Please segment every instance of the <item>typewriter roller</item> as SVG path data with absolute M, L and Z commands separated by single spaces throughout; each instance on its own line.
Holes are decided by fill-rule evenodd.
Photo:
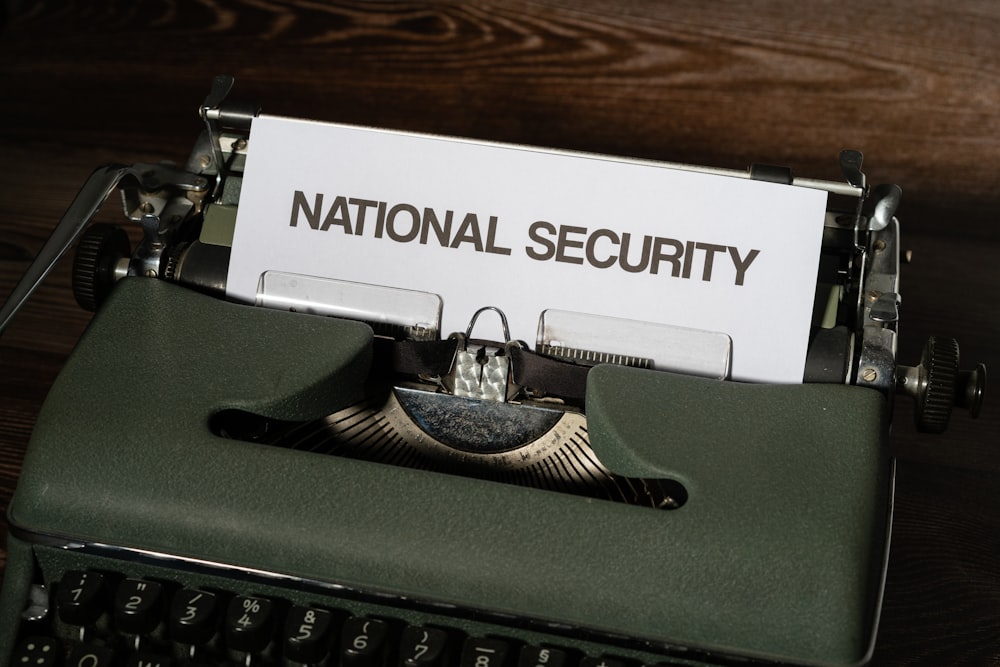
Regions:
M 960 370 L 957 342 L 933 337 L 916 366 L 898 365 L 900 187 L 867 185 L 859 151 L 840 154 L 844 184 L 795 178 L 788 169 L 755 164 L 747 173 L 709 172 L 818 188 L 829 193 L 811 338 L 802 387 L 727 383 L 727 341 L 702 333 L 546 312 L 533 345 L 510 338 L 502 312 L 485 305 L 463 332 L 438 331 L 431 325 L 438 303 L 368 285 L 343 300 L 329 282 L 317 281 L 305 301 L 277 274 L 267 276 L 256 309 L 225 302 L 227 269 L 256 106 L 230 102 L 231 77 L 217 77 L 200 111 L 206 126 L 186 165 L 110 165 L 94 172 L 0 313 L 1 331 L 55 262 L 76 242 L 72 284 L 79 305 L 99 312 L 46 403 L 11 513 L 10 562 L 3 592 L 0 666 L 23 661 L 57 665 L 287 664 L 624 667 L 641 664 L 720 664 L 745 660 L 848 665 L 864 660 L 873 646 L 891 515 L 892 468 L 884 445 L 892 403 L 899 393 L 915 399 L 920 430 L 943 432 L 956 405 L 977 417 L 985 392 L 986 369 Z M 117 189 L 137 247 L 121 225 L 90 224 L 101 206 Z M 90 386 L 110 366 L 133 378 L 137 390 L 124 398 Z M 83 414 L 106 415 L 106 429 L 71 443 L 64 427 Z M 150 438 L 163 430 L 164 445 L 136 459 L 147 424 Z M 810 563 L 810 571 L 773 565 L 784 557 Z M 714 447 L 753 431 L 748 447 Z M 155 525 L 140 520 L 140 506 L 159 508 Z M 693 350 L 691 366 L 678 365 L 676 350 Z M 211 381 L 194 381 L 183 368 L 195 368 Z M 779 527 L 802 523 L 807 538 Z M 308 502 L 295 498 L 302 488 L 317 489 Z M 760 480 L 745 472 L 768 461 Z

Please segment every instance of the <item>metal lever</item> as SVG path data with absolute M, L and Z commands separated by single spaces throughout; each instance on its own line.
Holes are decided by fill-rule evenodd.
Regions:
M 225 128 L 236 130 L 242 133 L 248 133 L 253 120 L 260 112 L 260 105 L 240 103 L 226 102 L 226 98 L 234 84 L 234 77 L 227 75 L 217 75 L 213 79 L 210 91 L 199 110 L 200 115 L 205 122 L 213 154 L 214 169 L 216 176 L 216 193 L 230 170 L 223 158 L 223 150 L 221 144 L 222 133 Z
M 219 119 L 219 107 L 227 96 L 234 84 L 234 78 L 230 75 L 216 75 L 213 79 L 210 90 L 200 109 L 200 115 L 205 118 Z
M 239 130 L 244 132 L 249 130 L 253 120 L 260 112 L 260 106 L 255 104 L 226 102 L 226 99 L 234 84 L 234 77 L 227 75 L 217 75 L 213 79 L 210 91 L 199 110 L 201 117 L 209 124 L 208 129 L 214 134 L 218 134 L 218 129 L 225 128 Z M 211 124 L 218 123 L 217 127 Z
M 869 229 L 875 231 L 885 229 L 893 218 L 899 205 L 902 193 L 901 188 L 894 184 L 882 184 L 873 189 L 872 196 L 875 201 L 875 207 L 869 222 Z
M 126 179 L 134 179 L 139 187 L 147 191 L 155 191 L 167 185 L 174 185 L 182 189 L 199 191 L 206 189 L 208 182 L 204 177 L 186 173 L 163 165 L 148 165 L 138 164 L 130 166 L 111 164 L 96 169 L 87 180 L 37 255 L 0 310 L 0 336 L 9 323 L 68 249 L 72 246 L 114 190 Z
M 123 178 L 133 174 L 131 167 L 114 164 L 98 168 L 90 176 L 62 218 L 0 310 L 0 334 L 48 274 L 57 262 L 73 244 Z
M 867 187 L 865 174 L 862 171 L 863 155 L 860 151 L 854 150 L 843 150 L 840 154 L 839 159 L 841 170 L 845 178 L 850 185 L 863 190 Z

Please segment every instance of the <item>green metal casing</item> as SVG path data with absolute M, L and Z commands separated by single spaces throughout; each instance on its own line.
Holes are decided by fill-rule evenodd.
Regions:
M 746 385 L 600 365 L 590 372 L 586 406 L 591 444 L 604 464 L 625 475 L 670 477 L 684 483 L 690 497 L 682 509 L 666 511 L 225 439 L 210 433 L 208 419 L 220 409 L 235 408 L 284 419 L 310 419 L 332 412 L 357 398 L 370 364 L 370 329 L 358 323 L 228 304 L 160 281 L 132 278 L 122 281 L 91 325 L 52 389 L 37 423 L 9 517 L 19 536 L 41 535 L 134 548 L 271 571 L 418 599 L 535 618 L 711 652 L 808 664 L 853 664 L 866 660 L 872 647 L 885 560 L 891 492 L 885 400 L 874 390 L 838 385 Z M 0 611 L 0 646 L 7 642 L 24 599 L 32 547 L 13 536 Z

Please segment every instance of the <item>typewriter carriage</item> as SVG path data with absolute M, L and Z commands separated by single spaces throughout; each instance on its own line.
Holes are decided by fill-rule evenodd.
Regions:
M 183 169 L 163 164 L 103 167 L 94 172 L 1 312 L 0 330 L 53 264 L 79 238 L 73 273 L 74 294 L 82 307 L 95 310 L 117 281 L 126 276 L 156 277 L 224 298 L 227 265 L 247 152 L 250 126 L 261 107 L 228 100 L 233 77 L 217 76 L 199 112 L 206 125 Z M 709 170 L 713 172 L 826 189 L 830 200 L 825 226 L 812 337 L 804 375 L 805 382 L 845 383 L 877 389 L 891 401 L 898 392 L 916 401 L 915 419 L 920 430 L 938 433 L 946 428 L 953 405 L 964 408 L 977 417 L 986 385 L 985 366 L 960 372 L 957 342 L 952 339 L 934 337 L 917 366 L 898 365 L 895 355 L 900 302 L 898 284 L 900 260 L 896 214 L 902 192 L 897 185 L 868 186 L 859 151 L 842 151 L 840 165 L 846 184 L 793 178 L 788 168 L 754 164 L 746 174 Z M 123 232 L 107 225 L 95 225 L 83 233 L 103 202 L 118 187 L 126 218 L 140 226 L 143 235 L 133 252 Z M 536 347 L 557 358 L 589 356 L 606 361 L 605 350 L 547 348 L 541 337 Z M 388 332 L 395 337 L 422 338 L 429 332 L 412 328 Z M 505 341 L 490 346 L 495 351 L 503 349 Z M 276 299 L 275 307 L 289 307 Z M 573 375 L 585 378 L 585 371 Z

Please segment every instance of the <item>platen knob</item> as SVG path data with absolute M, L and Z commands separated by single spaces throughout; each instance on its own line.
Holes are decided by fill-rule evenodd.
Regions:
M 72 289 L 77 302 L 84 310 L 95 311 L 111 291 L 117 279 L 116 270 L 120 260 L 129 258 L 131 253 L 130 241 L 124 229 L 117 225 L 99 223 L 91 226 L 80 239 L 75 252 L 72 275 Z
M 930 433 L 942 433 L 947 427 L 952 409 L 956 406 L 967 409 L 973 418 L 979 416 L 986 387 L 986 369 L 984 364 L 979 363 L 974 371 L 959 371 L 959 346 L 954 338 L 933 336 L 929 339 L 924 348 L 920 364 L 914 367 L 900 366 L 897 372 L 897 389 L 902 393 L 912 397 L 916 402 L 915 422 L 918 430 Z

